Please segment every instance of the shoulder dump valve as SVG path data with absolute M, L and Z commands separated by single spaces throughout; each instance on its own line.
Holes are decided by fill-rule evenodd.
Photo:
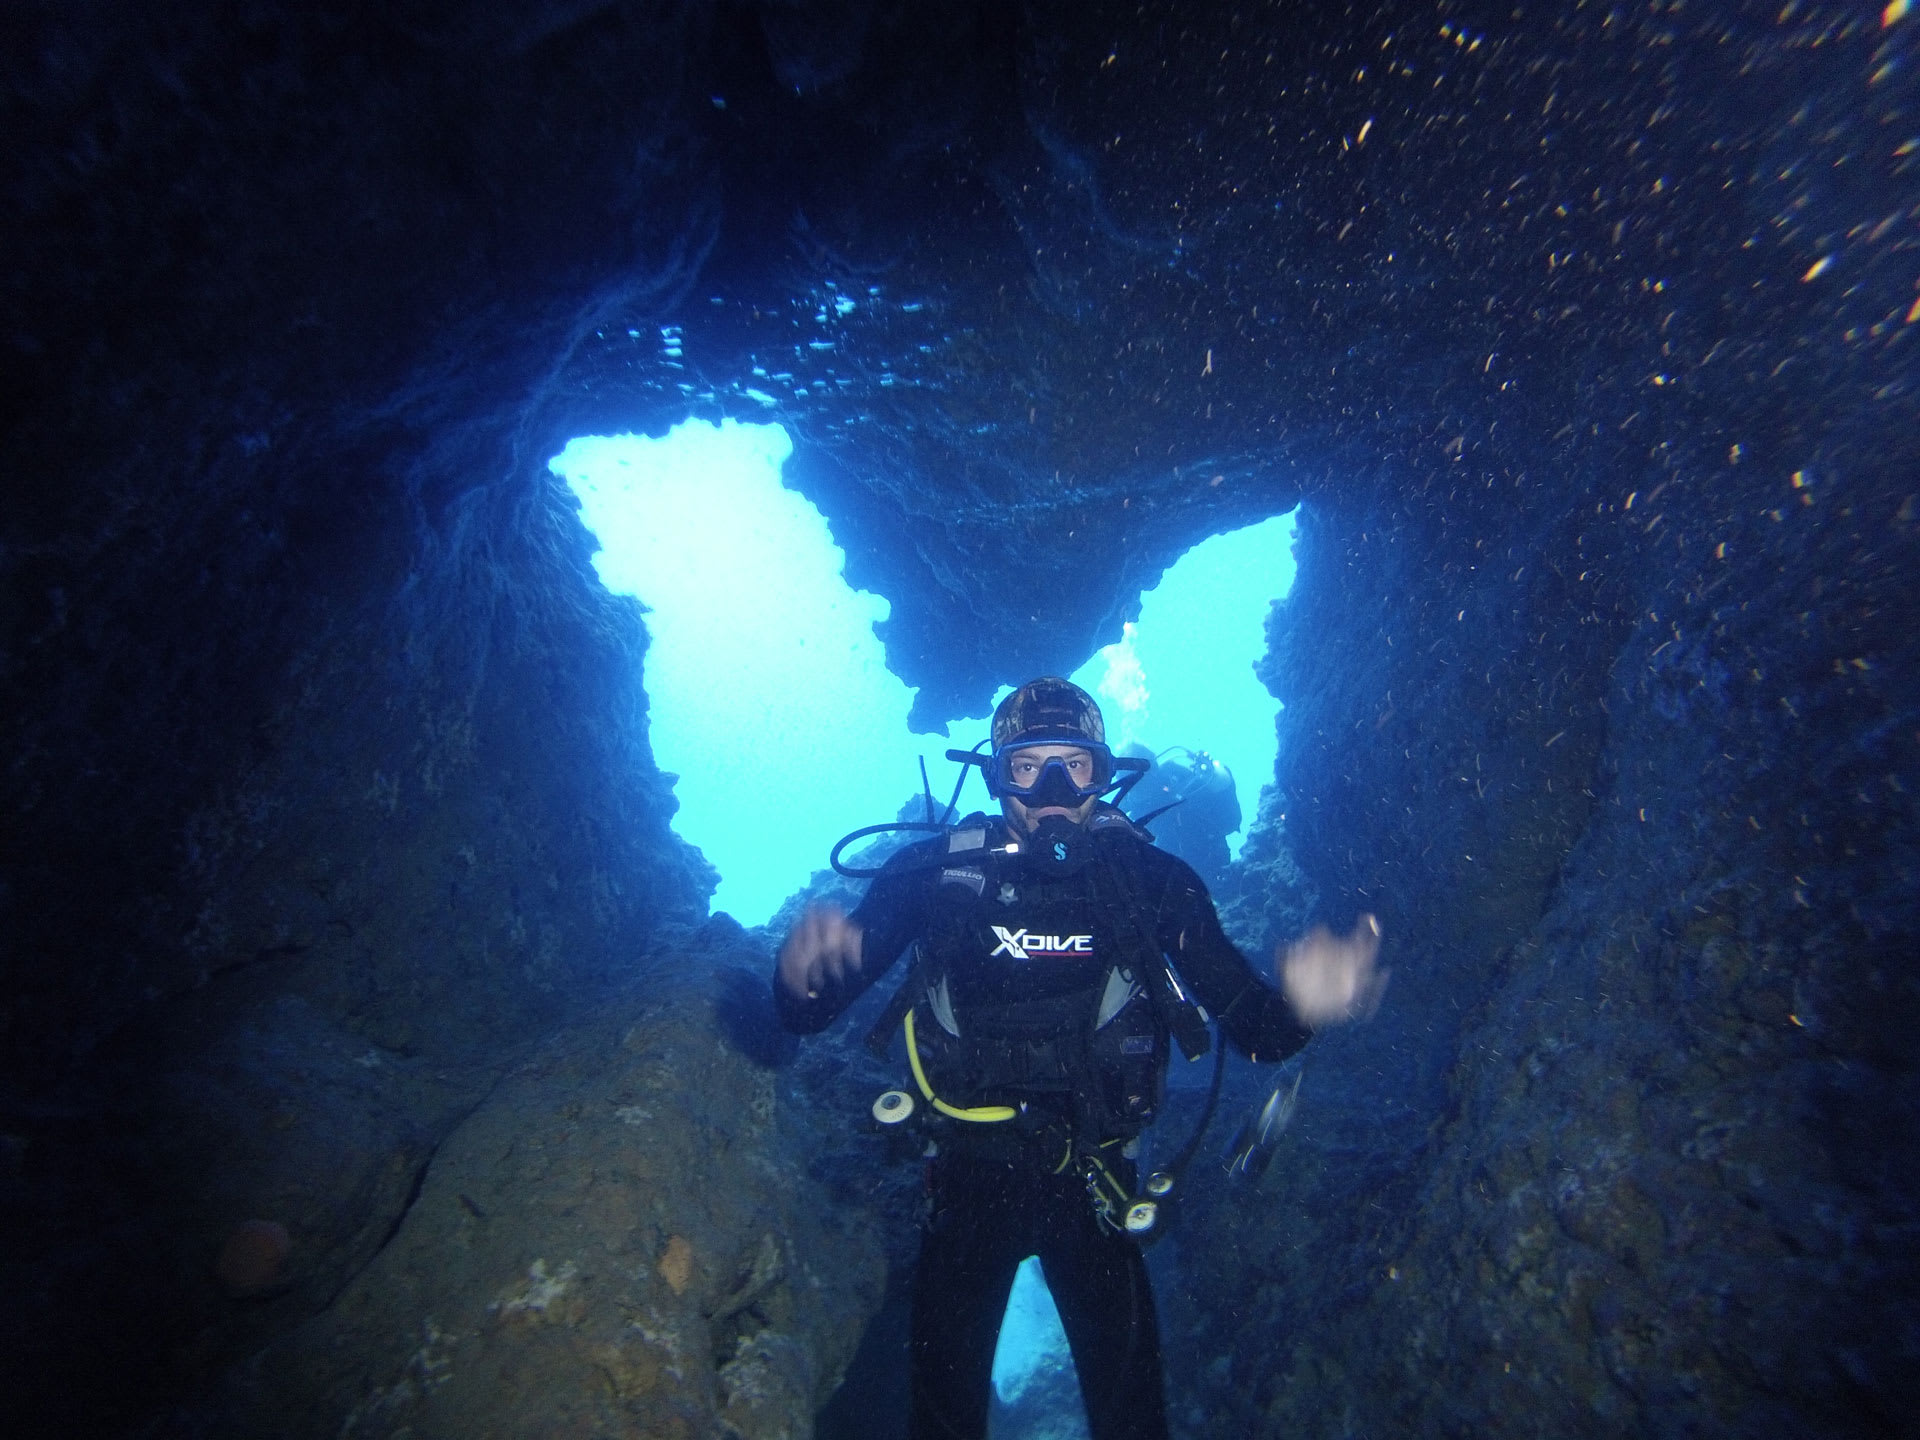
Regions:
M 871 1107 L 871 1111 L 876 1121 L 883 1125 L 896 1125 L 910 1118 L 915 1108 L 915 1102 L 909 1094 L 899 1090 L 889 1090 L 878 1096 Z
M 1174 1189 L 1175 1181 L 1173 1176 L 1164 1172 L 1155 1172 L 1148 1177 L 1145 1188 L 1148 1194 L 1162 1199 Z

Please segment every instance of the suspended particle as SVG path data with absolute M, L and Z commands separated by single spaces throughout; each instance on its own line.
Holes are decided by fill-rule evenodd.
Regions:
M 1820 258 L 1802 275 L 1802 283 L 1814 281 L 1830 269 L 1833 261 L 1834 255 L 1830 254 Z

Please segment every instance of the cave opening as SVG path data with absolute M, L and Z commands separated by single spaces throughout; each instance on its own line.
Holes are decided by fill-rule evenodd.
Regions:
M 1197 763 L 1209 757 L 1230 778 L 1235 810 L 1249 822 L 1274 771 L 1278 704 L 1255 673 L 1265 649 L 1268 608 L 1289 595 L 1295 574 L 1294 537 L 1297 511 L 1291 511 L 1209 537 L 1184 551 L 1155 585 L 1141 593 L 1139 619 L 1125 623 L 1122 640 L 1101 649 L 1070 676 L 1101 702 L 1111 743 L 1153 755 L 1163 767 L 1180 766 L 1182 783 L 1148 788 L 1130 808 L 1137 815 L 1149 811 L 1149 790 L 1158 789 L 1161 803 L 1183 788 L 1188 798 L 1169 815 L 1162 842 L 1200 867 L 1201 847 L 1182 830 L 1203 802 L 1193 789 Z M 1227 849 L 1236 858 L 1246 835 L 1245 823 L 1224 832 Z
M 580 499 L 583 522 L 601 544 L 593 560 L 607 590 L 641 600 L 651 638 L 645 661 L 651 747 L 661 768 L 676 776 L 676 832 L 701 850 L 721 875 L 712 906 L 748 925 L 763 924 L 823 863 L 833 840 L 859 826 L 892 817 L 918 788 L 918 760 L 943 775 L 948 744 L 970 745 L 986 719 L 960 719 L 940 733 L 914 735 L 906 725 L 913 693 L 890 672 L 872 624 L 890 613 L 886 598 L 849 587 L 842 577 L 844 558 L 819 510 L 780 479 L 793 443 L 782 426 L 686 421 L 658 438 L 624 435 L 575 438 L 549 463 Z
M 955 719 L 938 732 L 915 734 L 907 722 L 915 693 L 890 671 L 873 625 L 891 611 L 888 599 L 845 583 L 845 558 L 820 510 L 781 479 L 793 442 L 781 425 L 687 420 L 658 435 L 577 436 L 548 463 L 579 501 L 582 521 L 599 541 L 593 564 L 609 592 L 635 597 L 646 610 L 650 744 L 660 767 L 676 777 L 676 833 L 702 851 L 721 876 L 711 905 L 747 925 L 764 924 L 822 863 L 833 841 L 857 827 L 893 817 L 915 798 L 923 760 L 940 802 L 950 793 L 948 746 L 968 747 L 987 732 L 988 715 Z M 1264 649 L 1267 608 L 1292 586 L 1293 512 L 1206 539 L 1187 550 L 1139 600 L 1140 616 L 1070 676 L 1100 699 L 1113 747 L 1156 757 L 1157 775 L 1131 806 L 1138 815 L 1174 800 L 1161 839 L 1212 878 L 1238 849 L 1275 759 L 1277 705 L 1253 672 Z

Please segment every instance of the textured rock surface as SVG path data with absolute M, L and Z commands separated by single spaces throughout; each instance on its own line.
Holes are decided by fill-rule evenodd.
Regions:
M 327 1309 L 249 1366 L 223 1427 L 239 1434 L 476 1436 L 586 1433 L 643 1437 L 735 1435 L 751 1440 L 810 1435 L 810 1416 L 830 1395 L 883 1288 L 879 1237 L 807 1178 L 771 1072 L 731 1047 L 717 1018 L 731 990 L 714 982 L 715 947 L 708 940 L 670 953 L 686 969 L 626 995 L 598 1023 L 572 1028 L 516 1066 L 440 1146 L 396 1234 Z M 757 983 L 766 957 L 750 948 L 732 958 L 749 960 Z
M 59 1377 L 49 1404 L 111 1411 L 146 1386 L 186 1383 L 245 1344 L 324 1303 L 386 1235 L 439 1136 L 523 1045 L 587 1007 L 632 966 L 656 923 L 698 913 L 707 871 L 665 828 L 672 800 L 646 757 L 636 618 L 584 591 L 577 535 L 543 554 L 554 535 L 504 528 L 491 555 L 418 556 L 422 569 L 394 592 L 328 596 L 344 613 L 318 618 L 266 713 L 203 717 L 237 745 L 219 782 L 195 793 L 184 769 L 165 805 L 111 816 L 110 834 L 69 871 L 59 864 L 87 810 L 46 817 L 46 846 L 23 858 L 14 895 L 47 897 L 15 934 L 9 1060 L 17 1080 L 7 1126 L 16 1157 L 6 1201 L 20 1233 L 59 1238 L 10 1253 L 9 1354 L 25 1376 Z M 290 1285 L 239 1310 L 213 1293 L 213 1262 L 227 1227 L 257 1215 L 291 1227 Z M 106 1344 L 140 1385 L 89 1391 L 82 1357 Z M 101 875 L 119 840 L 144 835 L 141 873 Z M 542 613 L 528 589 L 555 583 L 580 590 L 577 602 Z M 151 695 L 128 703 L 149 721 L 179 722 Z
M 571 1247 L 524 1226 L 485 1264 L 429 1266 L 480 1222 L 443 1205 L 450 1150 L 601 1087 L 573 1029 L 702 908 L 710 877 L 668 830 L 673 798 L 647 751 L 641 619 L 596 590 L 583 533 L 541 466 L 569 435 L 723 415 L 781 420 L 797 438 L 791 478 L 829 514 L 855 580 L 889 596 L 888 653 L 929 718 L 977 707 L 995 682 L 1074 664 L 1189 540 L 1305 501 L 1299 579 L 1263 673 L 1288 707 L 1278 776 L 1231 917 L 1249 943 L 1370 909 L 1385 919 L 1394 988 L 1374 1025 L 1314 1043 L 1286 1157 L 1252 1196 L 1200 1184 L 1186 1233 L 1159 1253 L 1179 1422 L 1194 1433 L 1899 1433 L 1914 1410 L 1916 749 L 1913 34 L 1892 7 L 1273 8 L 1155 5 L 419 4 L 391 8 L 20 5 L 4 37 L 0 329 L 0 689 L 1 882 L 0 1375 L 16 1413 L 46 1433 L 124 1433 L 193 1409 L 236 1366 L 330 1332 L 367 1368 L 332 1395 L 390 1393 L 427 1337 L 366 1276 L 443 1289 L 460 1346 L 582 1364 L 568 1327 L 534 1320 L 538 1259 L 559 1314 L 614 1272 L 691 1337 L 760 1253 L 758 1220 L 639 1233 L 617 1206 Z M 797 1143 L 834 1206 L 872 1215 L 896 1260 L 911 1245 L 912 1167 L 885 1167 L 851 1125 L 886 1071 L 827 1043 L 781 1072 Z M 735 1364 L 786 1377 L 748 1424 L 804 1426 L 794 1376 L 825 1384 L 860 1309 L 795 1303 Z M 220 1259 L 247 1224 L 268 1243 L 236 1287 Z M 528 1195 L 603 1196 L 568 1169 Z M 885 1364 L 863 1351 L 851 1388 L 878 1397 Z M 697 1408 L 735 1393 L 715 1374 L 681 1396 Z M 875 1400 L 835 1433 L 886 1434 Z M 520 1064 L 560 1056 L 549 1095 Z

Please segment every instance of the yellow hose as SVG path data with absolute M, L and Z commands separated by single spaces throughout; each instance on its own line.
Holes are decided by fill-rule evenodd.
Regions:
M 914 1011 L 909 1008 L 903 1023 L 907 1052 L 913 1076 L 922 1095 L 938 1112 L 960 1120 L 984 1123 L 1002 1122 L 1016 1117 L 1016 1110 L 1006 1106 L 991 1106 L 971 1108 L 955 1107 L 940 1099 L 933 1092 L 924 1072 L 916 1044 Z

